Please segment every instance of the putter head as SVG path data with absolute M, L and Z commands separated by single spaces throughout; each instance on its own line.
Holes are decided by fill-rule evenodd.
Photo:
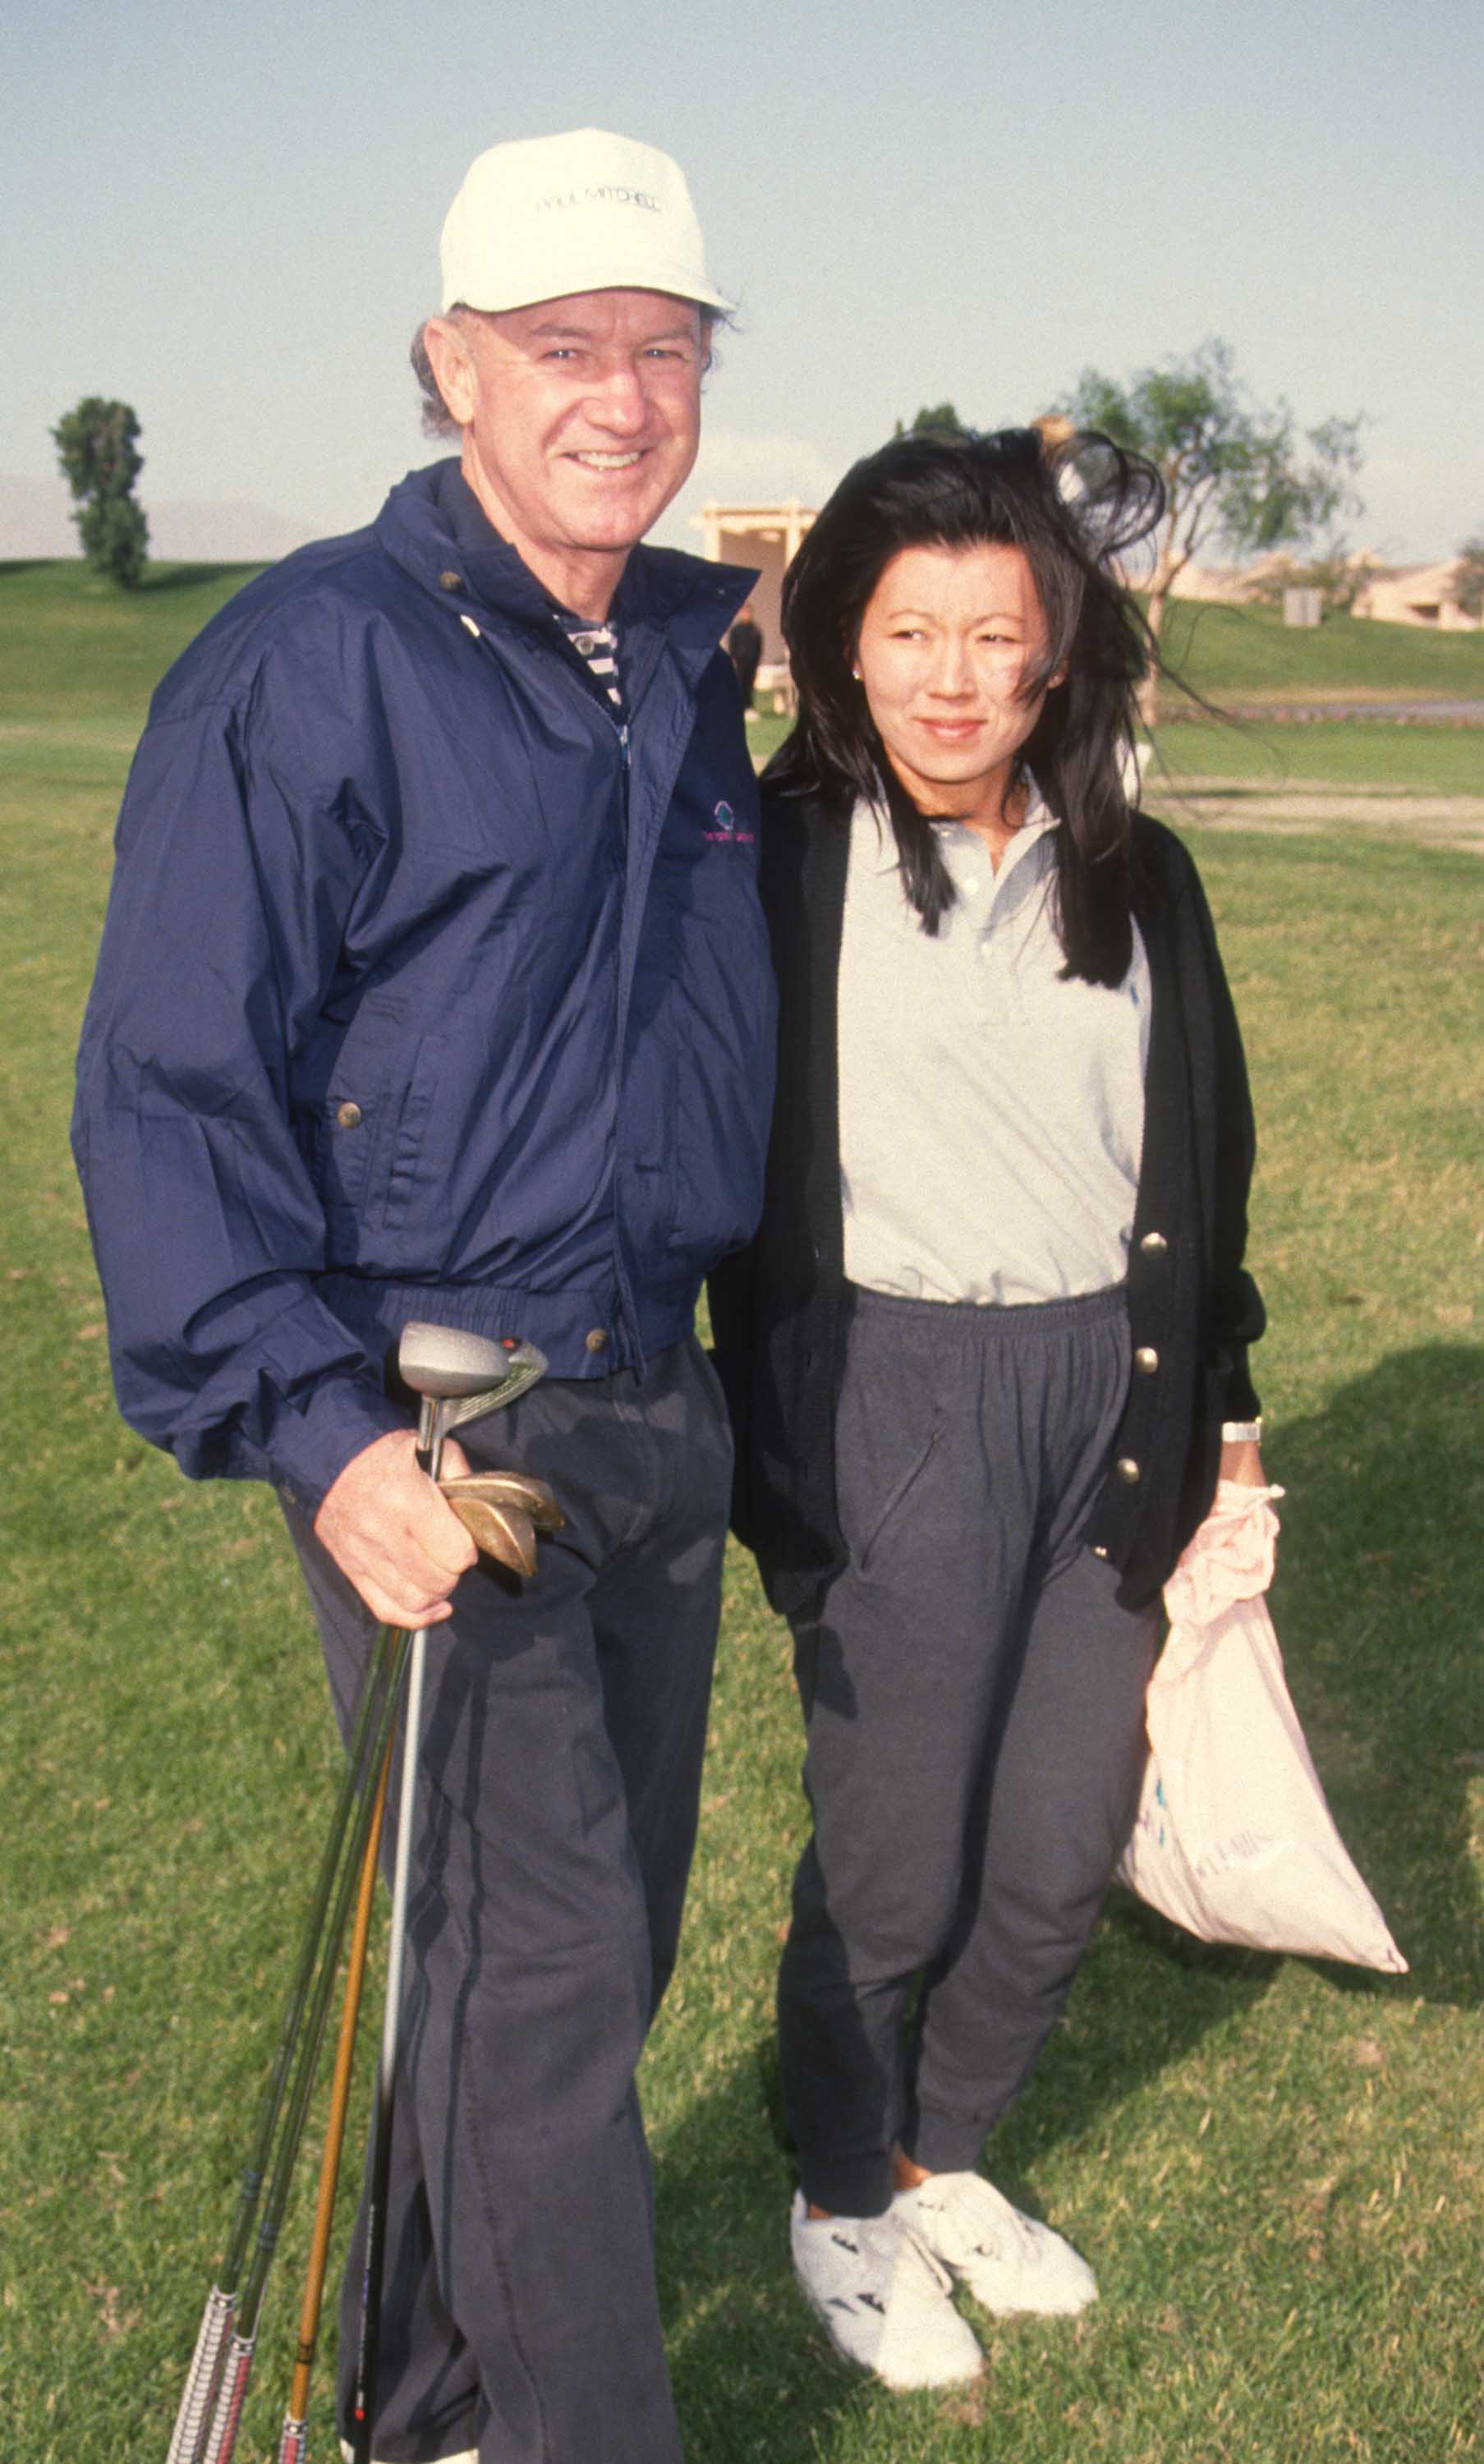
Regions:
M 442 1401 L 470 1397 L 503 1386 L 522 1347 L 508 1348 L 500 1342 L 461 1330 L 417 1320 L 403 1328 L 398 1349 L 398 1371 L 404 1384 L 423 1398 Z
M 548 1369 L 547 1357 L 535 1345 L 523 1341 L 499 1345 L 505 1374 L 500 1383 L 484 1392 L 467 1393 L 439 1404 L 441 1427 L 445 1436 L 456 1428 L 490 1412 L 506 1407 L 535 1384 Z

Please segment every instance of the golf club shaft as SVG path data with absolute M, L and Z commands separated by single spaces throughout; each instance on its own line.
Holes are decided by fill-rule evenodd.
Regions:
M 273 2064 L 261 2098 L 219 2277 L 208 2295 L 167 2453 L 166 2464 L 199 2464 L 217 2403 L 228 2344 L 235 2319 L 241 2276 L 288 2079 L 322 1947 L 326 1918 L 356 1805 L 375 1766 L 367 1749 L 384 1715 L 391 1659 L 390 1636 L 367 1674 L 348 1747 L 345 1770 L 337 1797 L 286 2003 Z
M 253 2253 L 239 2298 L 234 2332 L 227 2350 L 221 2387 L 205 2451 L 205 2464 L 230 2464 L 251 2365 L 262 2301 L 276 2247 L 311 2098 L 352 1896 L 360 1876 L 379 1790 L 367 1787 L 358 1807 L 326 1926 L 323 1954 L 299 2036 L 263 2199 Z M 370 1768 L 379 1772 L 393 1733 L 408 1639 L 404 1631 L 387 1629 L 387 1682 L 381 1698 Z
M 379 2338 L 397 2063 L 401 2025 L 407 1905 L 426 1655 L 426 1627 L 412 1634 L 388 1943 L 386 1994 L 374 2112 L 362 2303 L 351 2431 L 354 2464 L 369 2464 L 372 2433 L 371 2412 Z M 424 1401 L 419 1431 L 419 1460 L 430 1478 L 437 1481 L 443 1454 L 444 1423 L 436 1403 Z
M 391 1754 L 390 1740 L 382 1762 L 362 1863 L 347 1969 L 342 2014 L 334 2070 L 314 2230 L 301 2311 L 297 2355 L 277 2464 L 302 2464 L 309 2393 L 316 2347 L 329 2245 L 343 2143 L 356 2040 L 363 1986 Z

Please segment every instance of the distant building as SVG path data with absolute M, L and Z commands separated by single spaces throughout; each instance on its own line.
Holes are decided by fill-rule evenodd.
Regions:
M 1182 567 L 1171 583 L 1169 596 L 1174 599 L 1234 605 L 1245 603 L 1251 596 L 1254 584 L 1260 577 L 1260 567 L 1205 566 L 1191 562 Z
M 704 533 L 703 553 L 708 560 L 754 568 L 759 577 L 752 594 L 755 617 L 764 636 L 764 653 L 757 678 L 758 698 L 772 698 L 778 707 L 791 708 L 791 684 L 781 627 L 780 600 L 783 576 L 816 517 L 816 511 L 795 498 L 783 503 L 733 505 L 709 501 L 691 523 Z
M 1479 631 L 1481 621 L 1465 613 L 1456 601 L 1456 562 L 1452 561 L 1399 568 L 1375 567 L 1353 604 L 1353 615 L 1370 620 L 1430 627 L 1440 630 Z

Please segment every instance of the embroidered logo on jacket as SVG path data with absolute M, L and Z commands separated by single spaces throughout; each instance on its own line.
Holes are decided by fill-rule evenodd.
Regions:
M 715 805 L 713 816 L 715 826 L 705 831 L 704 836 L 711 843 L 724 844 L 752 845 L 755 834 L 750 830 L 738 829 L 733 809 L 725 799 Z

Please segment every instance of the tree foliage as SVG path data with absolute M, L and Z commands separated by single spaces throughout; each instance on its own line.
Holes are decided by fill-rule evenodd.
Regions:
M 1456 599 L 1463 612 L 1476 619 L 1484 617 L 1484 530 L 1464 542 L 1458 553 L 1454 568 Z
M 1360 459 L 1360 418 L 1332 418 L 1300 432 L 1286 402 L 1255 403 L 1238 377 L 1229 345 L 1212 338 L 1189 356 L 1143 369 L 1125 384 L 1088 368 L 1058 407 L 1079 428 L 1099 429 L 1125 448 L 1143 452 L 1161 471 L 1168 505 L 1158 535 L 1146 613 L 1157 640 L 1170 585 L 1203 544 L 1215 541 L 1239 558 L 1309 543 L 1340 518 L 1362 510 L 1352 485 Z
M 931 433 L 965 434 L 969 432 L 951 402 L 946 401 L 936 406 L 925 406 L 919 408 L 908 425 L 897 420 L 894 427 L 894 435 Z
M 147 520 L 132 493 L 144 460 L 138 450 L 140 424 L 134 409 L 125 403 L 89 396 L 61 417 L 51 432 L 75 503 L 73 517 L 88 564 L 125 587 L 135 587 L 142 578 L 147 551 Z

